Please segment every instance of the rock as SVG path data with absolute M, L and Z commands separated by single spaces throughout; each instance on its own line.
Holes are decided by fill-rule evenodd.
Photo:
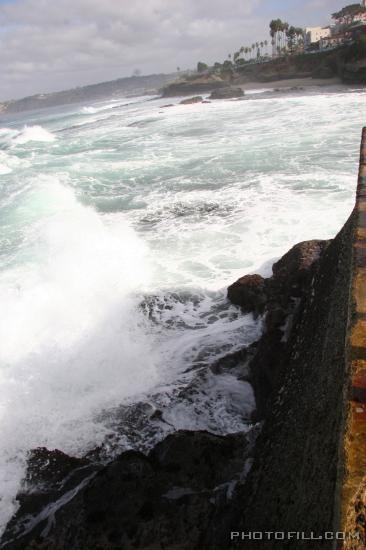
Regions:
M 167 104 L 165 105 L 164 105 L 160 108 L 167 108 L 172 107 L 175 105 L 173 104 Z
M 260 420 L 266 417 L 270 409 L 271 399 L 279 382 L 287 339 L 292 325 L 289 321 L 293 318 L 299 301 L 303 298 L 307 291 L 316 266 L 319 259 L 331 241 L 314 240 L 302 242 L 297 244 L 272 266 L 273 276 L 265 279 L 259 275 L 247 275 L 241 278 L 228 288 L 228 299 L 234 304 L 239 306 L 246 312 L 251 312 L 264 315 L 264 332 L 257 344 L 255 353 L 249 364 L 250 380 L 253 386 L 256 399 L 257 409 L 255 419 Z
M 213 91 L 210 96 L 209 99 L 224 99 L 239 98 L 244 96 L 244 91 L 239 87 L 226 87 L 218 90 Z
M 337 75 L 336 66 L 335 68 L 331 66 L 328 64 L 324 63 L 317 67 L 312 71 L 312 78 L 316 78 L 325 79 L 332 78 Z
M 7 550 L 32 550 L 49 548 L 53 550 L 66 550 L 140 548 L 169 548 L 183 550 L 191 550 L 210 547 L 218 525 L 226 513 L 227 505 L 236 484 L 241 482 L 250 446 L 248 436 L 238 434 L 222 437 L 203 432 L 180 431 L 169 436 L 155 447 L 148 456 L 136 451 L 127 451 L 100 471 L 75 497 L 54 512 L 48 523 L 44 521 L 27 534 L 7 544 Z
M 330 241 L 322 240 L 311 240 L 302 242 L 297 244 L 279 260 L 272 266 L 273 275 L 273 279 L 276 285 L 280 287 L 282 292 L 291 292 L 297 296 L 308 279 L 312 265 L 318 260 Z
M 24 524 L 24 519 L 37 516 L 42 513 L 45 508 L 74 490 L 85 479 L 98 470 L 100 466 L 84 458 L 71 457 L 58 450 L 49 450 L 45 448 L 38 448 L 29 453 L 25 479 L 21 490 L 17 496 L 19 507 L 16 513 L 8 524 L 0 544 L 9 541 L 19 530 L 19 525 Z
M 247 275 L 239 279 L 228 288 L 228 298 L 232 303 L 241 307 L 246 312 L 254 312 L 259 313 L 263 312 L 267 299 L 265 284 L 265 279 L 259 275 L 255 274 L 256 275 Z
M 357 61 L 345 63 L 342 69 L 341 74 L 343 82 L 350 84 L 366 83 L 366 59 L 362 59 Z
M 203 102 L 203 100 L 202 96 L 196 96 L 180 101 L 180 103 L 181 105 L 185 105 L 199 103 Z
M 213 90 L 228 86 L 226 82 L 220 78 L 213 75 L 209 76 L 202 76 L 171 83 L 162 90 L 162 97 L 171 97 L 203 93 L 209 93 Z

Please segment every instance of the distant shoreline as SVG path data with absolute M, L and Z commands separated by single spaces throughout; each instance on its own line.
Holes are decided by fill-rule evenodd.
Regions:
M 305 78 L 298 78 L 278 80 L 270 82 L 250 82 L 243 84 L 234 84 L 237 86 L 242 88 L 244 92 L 247 91 L 259 89 L 263 89 L 267 90 L 288 88 L 297 87 L 327 86 L 337 85 L 341 85 L 345 87 L 349 87 L 351 85 L 343 83 L 341 79 L 338 77 L 323 79 L 317 78 L 307 77 Z

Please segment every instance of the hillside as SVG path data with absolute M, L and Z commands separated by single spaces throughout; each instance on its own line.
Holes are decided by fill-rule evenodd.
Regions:
M 32 110 L 87 101 L 100 100 L 111 97 L 124 95 L 151 94 L 157 93 L 158 89 L 174 78 L 175 75 L 156 74 L 145 76 L 134 76 L 110 81 L 47 94 L 40 94 L 6 102 L 0 103 L 0 113 L 15 113 L 28 110 Z

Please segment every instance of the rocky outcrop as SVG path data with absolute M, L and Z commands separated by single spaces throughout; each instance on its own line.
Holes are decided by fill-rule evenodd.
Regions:
M 41 522 L 29 533 L 3 546 L 8 549 L 18 550 L 43 549 L 61 550 L 156 548 L 167 548 L 189 550 L 209 547 L 208 539 L 212 539 L 222 516 L 228 507 L 235 486 L 245 475 L 245 464 L 251 446 L 247 437 L 242 434 L 220 437 L 204 432 L 189 432 L 181 431 L 169 436 L 155 447 L 148 456 L 134 451 L 128 451 L 101 470 L 94 478 L 63 506 L 55 510 L 51 517 Z
M 279 378 L 286 349 L 286 343 L 290 334 L 294 316 L 299 305 L 299 301 L 304 298 L 318 261 L 330 242 L 315 240 L 300 243 L 296 245 L 277 262 L 273 266 L 273 276 L 265 279 L 259 275 L 247 275 L 241 278 L 228 288 L 228 297 L 231 302 L 241 307 L 245 313 L 251 312 L 255 315 L 264 315 L 264 332 L 256 347 L 256 352 L 249 366 L 250 374 L 250 380 L 254 388 L 257 406 L 257 420 L 265 417 L 271 406 L 271 397 L 279 383 Z
M 366 59 L 356 61 L 347 63 L 344 64 L 342 72 L 342 78 L 345 83 L 353 84 L 366 83 Z
M 165 86 L 162 90 L 162 97 L 170 97 L 205 93 L 209 93 L 220 88 L 227 87 L 227 82 L 219 77 L 212 75 L 201 75 L 174 82 Z
M 244 91 L 239 87 L 224 87 L 226 88 L 221 88 L 212 92 L 209 98 L 210 99 L 214 100 L 215 99 L 225 99 L 240 98 L 244 96 Z
M 303 54 L 283 57 L 274 59 L 269 62 L 243 65 L 237 68 L 237 72 L 244 81 L 265 82 L 271 82 L 284 79 L 303 78 L 330 78 L 340 75 L 340 67 L 342 66 L 344 53 L 347 48 L 339 48 L 338 50 L 326 51 L 310 54 Z
M 198 103 L 202 103 L 203 101 L 203 97 L 201 96 L 196 96 L 180 101 L 180 102 L 181 105 L 185 105 Z

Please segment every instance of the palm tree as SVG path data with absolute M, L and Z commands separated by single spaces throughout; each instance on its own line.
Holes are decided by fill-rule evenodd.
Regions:
M 268 52 L 268 42 L 266 39 L 264 42 L 264 45 L 266 49 L 266 55 Z

